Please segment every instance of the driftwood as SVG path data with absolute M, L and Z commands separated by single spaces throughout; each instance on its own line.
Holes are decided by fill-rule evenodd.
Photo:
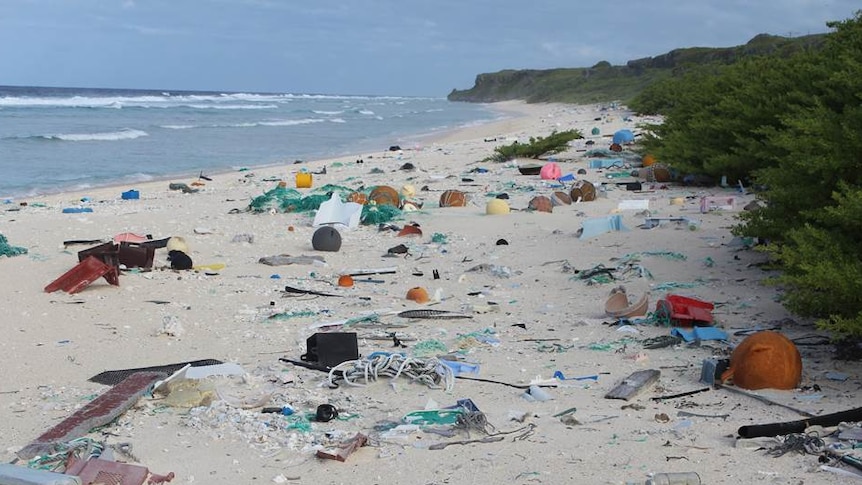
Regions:
M 622 399 L 627 401 L 635 397 L 649 387 L 657 382 L 660 376 L 660 371 L 655 369 L 649 369 L 634 372 L 614 388 L 605 395 L 605 399 Z

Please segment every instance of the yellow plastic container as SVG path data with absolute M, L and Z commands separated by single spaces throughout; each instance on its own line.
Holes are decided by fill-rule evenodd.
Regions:
M 300 172 L 296 174 L 296 188 L 312 188 L 312 174 L 307 172 Z

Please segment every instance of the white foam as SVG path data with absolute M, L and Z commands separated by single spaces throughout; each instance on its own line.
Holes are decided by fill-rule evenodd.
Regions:
M 290 126 L 307 124 L 316 123 L 327 121 L 323 119 L 311 118 L 305 118 L 307 119 L 289 120 L 283 120 L 267 121 L 256 123 L 256 125 L 267 126 Z
M 113 132 L 95 133 L 67 134 L 48 135 L 43 138 L 67 141 L 113 141 L 128 140 L 148 136 L 148 132 L 132 129 Z

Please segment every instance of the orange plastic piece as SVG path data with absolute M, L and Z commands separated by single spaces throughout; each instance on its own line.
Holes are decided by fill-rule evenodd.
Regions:
M 418 226 L 412 225 L 405 225 L 399 232 L 397 235 L 398 237 L 411 236 L 413 235 L 422 236 L 422 231 Z

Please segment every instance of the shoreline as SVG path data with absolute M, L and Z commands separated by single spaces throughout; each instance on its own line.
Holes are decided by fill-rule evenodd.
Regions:
M 32 195 L 0 197 L 7 204 L 43 202 L 60 198 L 81 199 L 85 197 L 92 197 L 90 193 L 99 194 L 106 194 L 111 191 L 116 191 L 118 197 L 122 191 L 142 188 L 149 189 L 165 183 L 183 179 L 188 181 L 201 180 L 192 172 L 178 172 L 178 173 L 156 176 L 145 180 L 125 183 L 120 181 L 95 185 L 87 188 L 69 187 L 49 192 Z M 348 158 L 361 158 L 371 151 L 362 152 L 348 148 L 343 155 L 304 160 L 300 163 L 292 162 L 274 162 L 209 172 L 202 170 L 198 172 L 208 177 L 222 177 L 243 172 L 263 172 L 270 175 L 273 170 L 286 169 L 293 166 L 304 167 L 314 164 L 330 164 Z M 495 125 L 509 118 L 504 118 L 473 123 L 436 132 L 422 132 L 401 136 L 399 140 L 429 144 L 444 143 L 453 137 L 457 137 L 461 133 L 471 133 L 475 130 L 487 125 Z M 522 117 L 530 116 L 530 110 L 516 108 L 519 104 L 528 105 L 519 101 L 484 104 L 490 110 L 503 116 Z M 370 153 L 385 153 L 386 147 L 381 147 L 378 152 Z M 289 174 L 296 173 L 289 170 Z M 107 195 L 100 195 L 101 199 Z
M 164 175 L 136 183 L 109 183 L 84 189 L 76 188 L 63 189 L 54 192 L 25 197 L 4 197 L 13 204 L 20 203 L 58 203 L 62 199 L 67 203 L 80 202 L 85 198 L 104 200 L 111 200 L 110 193 L 114 192 L 114 198 L 119 199 L 121 192 L 128 190 L 148 191 L 162 187 L 167 183 L 183 181 L 189 183 L 200 179 L 193 172 Z M 436 145 L 480 137 L 484 134 L 491 134 L 508 128 L 510 123 L 514 123 L 533 114 L 537 110 L 526 103 L 518 101 L 484 104 L 491 110 L 502 114 L 505 118 L 453 128 L 437 133 L 419 133 L 405 136 L 400 140 L 421 142 L 428 145 Z M 321 166 L 343 161 L 347 159 L 368 157 L 369 152 L 358 152 L 350 151 L 344 155 L 303 161 L 302 163 L 279 162 L 202 173 L 207 177 L 215 179 L 247 172 L 263 174 L 262 178 L 269 178 L 282 169 L 285 173 L 285 180 L 303 168 L 316 169 Z M 384 157 L 387 155 L 385 146 L 370 154 Z M 581 105 L 570 105 L 576 107 Z
M 401 153 L 376 152 L 359 165 L 347 156 L 218 175 L 192 195 L 170 190 L 162 181 L 139 185 L 140 200 L 120 200 L 120 186 L 41 198 L 47 207 L 27 205 L 0 212 L 0 233 L 29 253 L 0 260 L 0 307 L 6 310 L 0 342 L 0 365 L 7 376 L 0 386 L 0 460 L 24 466 L 18 451 L 111 388 L 89 380 L 105 371 L 155 367 L 210 358 L 241 367 L 241 373 L 188 381 L 181 392 L 141 397 L 115 419 L 82 436 L 116 450 L 115 458 L 162 474 L 174 471 L 176 484 L 234 485 L 239 483 L 432 484 L 483 482 L 620 484 L 643 482 L 657 472 L 697 472 L 705 484 L 772 482 L 845 483 L 844 477 L 820 469 L 816 455 L 772 456 L 733 436 L 741 426 L 797 420 L 800 412 L 822 415 L 855 407 L 862 363 L 834 360 L 825 346 L 800 346 L 804 369 L 800 389 L 756 392 L 779 406 L 700 382 L 705 359 L 724 358 L 752 329 L 777 328 L 791 338 L 823 334 L 779 304 L 779 289 L 765 285 L 764 254 L 748 248 L 729 232 L 736 216 L 754 196 L 732 190 L 646 182 L 635 192 L 617 183 L 631 179 L 630 170 L 593 169 L 575 146 L 571 157 L 559 156 L 561 170 L 600 188 L 596 200 L 554 206 L 551 213 L 527 210 L 531 199 L 571 188 L 520 173 L 513 164 L 474 165 L 501 143 L 571 128 L 587 133 L 597 124 L 604 135 L 637 122 L 590 105 L 516 105 L 525 115 L 455 132 Z M 411 188 L 422 210 L 401 213 L 392 222 L 339 230 L 340 246 L 336 251 L 315 251 L 313 212 L 237 211 L 282 179 L 292 188 L 291 168 L 318 169 L 328 167 L 302 195 L 326 185 Z M 279 360 L 300 361 L 322 326 L 356 334 L 357 354 L 400 353 L 420 359 L 453 359 L 485 382 L 455 379 L 451 389 L 400 375 L 328 386 L 326 373 Z M 156 249 L 152 269 L 121 270 L 117 287 L 99 278 L 76 294 L 45 293 L 45 287 L 79 263 L 77 253 L 88 245 L 65 246 L 63 241 L 107 239 L 126 232 L 184 238 L 197 270 L 170 270 L 167 249 Z M 714 303 L 715 327 L 729 338 L 649 347 L 648 341 L 671 337 L 671 328 L 657 321 L 616 323 L 605 312 L 609 294 L 622 285 L 633 301 L 645 295 L 649 312 L 671 293 Z M 444 425 L 410 426 L 409 416 L 441 410 L 469 398 L 500 436 Z M 607 394 L 637 371 L 658 370 L 660 379 L 627 401 L 610 399 Z M 358 433 L 370 439 L 341 462 L 316 458 L 317 450 L 333 450 Z M 269 266 L 260 260 L 274 255 L 317 256 L 322 263 Z M 93 213 L 63 214 L 58 207 L 84 195 L 92 198 Z M 466 315 L 457 319 L 413 318 L 400 313 L 406 310 L 439 310 Z M 446 190 L 463 191 L 468 201 L 464 207 L 437 207 Z M 701 212 L 701 197 L 732 198 L 731 208 Z M 340 277 L 359 268 L 381 272 L 339 287 Z M 336 407 L 338 419 L 316 421 L 316 409 L 326 404 Z M 489 216 L 486 203 L 503 199 L 512 212 Z M 433 298 L 425 305 L 406 298 L 418 286 Z M 581 237 L 587 221 L 606 221 L 592 237 Z M 604 267 L 615 277 L 583 279 L 582 275 Z M 418 226 L 422 235 L 399 236 L 399 227 Z M 286 407 L 294 414 L 263 413 L 263 407 Z M 547 395 L 524 393 L 531 384 L 542 384 Z M 647 229 L 646 217 L 662 221 Z M 288 287 L 323 294 L 297 294 Z

